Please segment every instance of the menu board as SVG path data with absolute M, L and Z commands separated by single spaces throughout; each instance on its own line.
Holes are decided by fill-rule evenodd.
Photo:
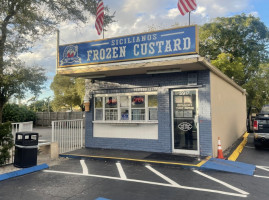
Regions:
M 175 95 L 174 98 L 174 106 L 175 104 L 174 116 L 177 118 L 191 118 L 193 117 L 195 108 L 193 104 L 193 96 L 191 94 L 185 93 L 182 95 Z

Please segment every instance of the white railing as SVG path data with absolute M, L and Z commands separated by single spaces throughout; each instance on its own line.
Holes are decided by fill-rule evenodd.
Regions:
M 83 120 L 62 120 L 60 121 L 52 121 L 52 142 L 58 142 L 59 152 L 59 153 L 63 153 L 83 148 L 84 146 L 84 137 Z
M 14 137 L 16 132 L 28 131 L 32 131 L 33 129 L 33 121 L 28 121 L 30 122 L 24 122 L 12 123 L 12 134 Z

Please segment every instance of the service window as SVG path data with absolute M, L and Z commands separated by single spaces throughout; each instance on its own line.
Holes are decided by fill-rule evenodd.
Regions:
M 109 96 L 111 97 L 105 97 L 105 120 L 118 120 L 118 116 L 117 101 L 117 97 L 113 96 Z
M 95 100 L 95 120 L 103 120 L 103 97 L 96 97 Z
M 142 96 L 132 96 L 131 99 L 131 108 L 132 116 L 132 120 L 145 120 L 145 97 L 144 95 Z
M 158 111 L 158 104 L 157 95 L 148 95 L 148 109 L 149 115 L 148 113 L 149 119 L 150 120 L 156 120 L 158 119 L 157 115 Z
M 96 121 L 112 121 L 125 122 L 127 121 L 132 122 L 140 121 L 138 122 L 158 121 L 158 103 L 157 94 L 151 93 L 135 93 L 133 94 L 124 94 L 102 95 L 96 95 L 95 100 L 94 112 Z
M 120 96 L 120 120 L 129 120 L 129 96 Z

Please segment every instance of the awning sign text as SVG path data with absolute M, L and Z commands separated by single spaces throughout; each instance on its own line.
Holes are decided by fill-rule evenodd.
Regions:
M 96 41 L 73 44 L 59 46 L 58 59 L 58 66 L 61 67 L 75 66 L 91 64 L 105 63 L 125 61 L 146 59 L 180 55 L 189 54 L 198 54 L 197 35 L 197 26 L 189 26 L 191 27 L 178 28 L 154 32 L 108 39 Z

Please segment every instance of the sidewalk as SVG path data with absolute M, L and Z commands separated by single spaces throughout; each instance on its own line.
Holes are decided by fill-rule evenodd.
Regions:
M 138 151 L 121 150 L 107 149 L 89 148 L 85 148 L 61 154 L 60 153 L 60 157 L 75 158 L 97 159 L 110 160 L 114 160 L 123 162 L 144 163 L 149 163 L 154 164 L 174 166 L 189 167 L 199 167 L 208 160 L 208 158 L 178 154 L 161 153 L 157 153 Z
M 52 128 L 50 127 L 35 126 L 34 128 L 33 126 L 33 132 L 39 133 L 39 143 L 46 142 L 51 142 L 52 134 Z
M 37 161 L 37 165 L 39 165 L 45 163 L 49 166 L 59 165 L 64 158 L 60 158 L 60 157 L 57 159 L 53 159 L 55 160 L 50 159 L 50 155 L 46 154 L 38 154 Z M 0 175 L 3 174 L 15 171 L 22 169 L 20 168 L 14 167 L 13 164 L 10 164 L 2 166 L 0 168 Z
M 130 162 L 136 164 L 146 164 L 166 166 L 172 167 L 187 168 L 202 170 L 211 170 L 227 172 L 242 174 L 247 175 L 253 175 L 256 167 L 255 165 L 248 164 L 240 162 L 214 158 L 208 157 L 204 157 L 202 158 L 185 155 L 174 154 L 145 152 L 135 151 L 102 149 L 90 148 L 81 149 L 58 155 L 61 157 L 77 159 L 86 159 L 101 160 L 121 162 Z
M 242 162 L 236 162 L 237 158 L 243 149 L 247 141 L 248 133 L 247 133 L 240 139 L 239 139 L 236 145 L 232 147 L 231 151 L 229 152 L 229 156 L 228 160 L 208 157 L 202 157 L 186 155 L 181 154 L 161 153 L 144 152 L 140 151 L 119 150 L 109 149 L 87 148 L 77 150 L 65 153 L 59 155 L 60 157 L 82 159 L 92 159 L 112 161 L 113 160 L 117 162 L 130 162 L 138 164 L 147 164 L 188 168 L 203 170 L 213 170 L 220 171 L 229 172 L 247 175 L 253 175 L 255 170 L 256 166 L 251 164 L 247 164 Z

